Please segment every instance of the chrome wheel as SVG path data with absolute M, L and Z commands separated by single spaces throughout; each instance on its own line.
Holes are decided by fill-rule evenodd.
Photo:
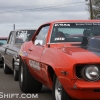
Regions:
M 3 67 L 5 71 L 5 62 L 3 66 Z
M 61 100 L 61 96 L 62 88 L 61 84 L 57 78 L 56 77 L 55 88 L 55 99 L 57 100 Z
M 21 83 L 23 83 L 23 66 L 21 66 Z

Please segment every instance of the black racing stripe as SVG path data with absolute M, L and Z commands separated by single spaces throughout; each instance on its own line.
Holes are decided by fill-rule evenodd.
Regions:
M 100 57 L 100 50 L 94 48 L 86 47 L 81 47 L 81 48 L 86 50 Z
M 82 43 L 81 44 L 81 48 L 82 48 L 91 52 L 100 57 L 100 37 L 94 37 L 96 36 L 92 37 L 83 37 Z
M 100 57 L 100 52 L 92 52 L 95 54 Z

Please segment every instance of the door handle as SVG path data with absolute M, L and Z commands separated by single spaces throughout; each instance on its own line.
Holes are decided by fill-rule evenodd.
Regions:
M 30 48 L 27 50 L 32 51 L 34 50 Z

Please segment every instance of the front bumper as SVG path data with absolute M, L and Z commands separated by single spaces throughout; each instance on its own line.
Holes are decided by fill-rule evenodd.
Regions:
M 86 82 L 82 81 L 76 81 L 75 86 L 76 84 L 76 89 L 100 89 L 100 81 L 96 82 L 90 82 L 84 81 Z
M 89 82 L 82 80 L 75 80 L 71 79 L 73 80 L 63 79 L 65 80 L 61 79 L 60 78 L 61 82 L 64 82 L 64 84 L 62 84 L 67 93 L 73 98 L 76 99 L 82 99 L 89 100 L 87 99 L 96 100 L 96 99 L 100 100 L 100 81 L 96 82 Z

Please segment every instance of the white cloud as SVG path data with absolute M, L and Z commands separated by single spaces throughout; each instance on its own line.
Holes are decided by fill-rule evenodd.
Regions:
M 88 14 L 86 10 L 85 0 L 67 0 L 9 0 L 3 1 L 5 0 L 0 0 L 0 29 L 4 36 L 8 34 L 9 33 L 8 31 L 12 30 L 13 26 L 13 24 L 16 24 L 16 28 L 36 28 L 42 24 L 46 22 L 55 20 L 64 19 L 88 19 Z M 32 9 L 30 10 L 24 10 L 26 9 Z M 52 7 L 52 6 L 56 6 L 57 7 Z M 14 11 L 16 11 L 17 9 L 17 12 L 13 12 Z M 23 11 L 18 11 L 18 10 L 22 10 Z M 76 2 L 80 2 L 80 3 L 76 3 Z M 82 1 L 84 3 L 81 3 Z M 9 13 L 7 12 L 8 10 L 9 12 Z M 59 6 L 62 5 L 64 6 Z M 10 12 L 11 10 L 12 12 Z

